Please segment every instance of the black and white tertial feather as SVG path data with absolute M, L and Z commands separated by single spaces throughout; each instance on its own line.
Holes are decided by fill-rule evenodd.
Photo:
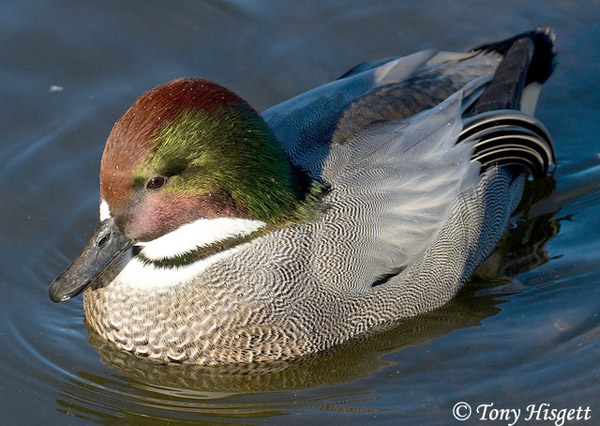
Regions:
M 488 112 L 482 113 L 464 120 L 464 130 L 459 134 L 458 142 L 463 143 L 475 142 L 475 148 L 472 160 L 480 163 L 484 169 L 491 165 L 516 165 L 521 166 L 529 170 L 535 178 L 540 178 L 546 175 L 554 163 L 554 157 L 551 136 L 543 124 L 533 117 L 516 110 L 493 110 Z

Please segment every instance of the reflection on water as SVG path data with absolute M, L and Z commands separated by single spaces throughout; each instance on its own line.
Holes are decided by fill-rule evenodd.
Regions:
M 468 306 L 454 301 L 437 312 L 424 315 L 418 319 L 407 321 L 388 330 L 374 335 L 355 340 L 338 348 L 290 362 L 281 362 L 257 363 L 218 367 L 209 367 L 177 364 L 159 365 L 148 360 L 120 351 L 102 340 L 90 330 L 89 342 L 100 353 L 102 362 L 125 373 L 130 377 L 160 386 L 216 392 L 235 393 L 277 391 L 335 384 L 347 382 L 368 376 L 371 372 L 392 365 L 389 361 L 381 360 L 381 354 L 407 346 L 418 344 L 455 329 L 477 325 L 481 319 L 497 312 L 494 301 L 490 298 L 477 298 L 477 306 Z
M 291 399 L 284 394 L 274 399 L 251 399 L 246 403 L 240 403 L 239 398 L 229 402 L 228 397 L 337 385 L 368 377 L 374 371 L 393 367 L 394 363 L 384 359 L 383 355 L 407 346 L 416 345 L 456 329 L 478 325 L 482 319 L 499 311 L 492 296 L 455 300 L 437 311 L 403 323 L 389 330 L 353 341 L 339 348 L 291 362 L 272 363 L 217 367 L 169 364 L 159 365 L 119 350 L 102 340 L 90 330 L 89 342 L 100 354 L 103 363 L 120 372 L 109 380 L 104 376 L 78 373 L 78 380 L 72 380 L 62 386 L 62 396 L 58 403 L 71 412 L 85 414 L 93 411 L 99 400 L 112 399 L 110 405 L 124 410 L 142 406 L 140 414 L 150 407 L 169 411 L 174 418 L 178 418 L 182 412 L 233 417 L 254 415 L 262 417 L 283 414 Z M 340 395 L 335 388 L 330 391 L 298 402 L 310 406 L 328 406 L 329 411 L 352 409 L 352 404 L 368 401 L 369 396 L 363 392 Z
M 507 287 L 499 287 L 503 284 L 512 285 L 512 289 L 516 291 L 514 277 L 517 275 L 534 269 L 549 262 L 550 258 L 544 246 L 560 231 L 560 221 L 565 219 L 554 219 L 557 211 L 547 212 L 547 206 L 552 203 L 552 197 L 556 184 L 554 178 L 548 177 L 534 182 L 529 182 L 525 187 L 523 198 L 515 213 L 509 232 L 504 235 L 491 255 L 477 270 L 471 280 L 476 285 L 494 286 L 494 292 L 507 292 Z M 538 215 L 532 215 L 532 212 L 541 212 L 545 212 Z M 478 294 L 487 294 L 483 291 Z

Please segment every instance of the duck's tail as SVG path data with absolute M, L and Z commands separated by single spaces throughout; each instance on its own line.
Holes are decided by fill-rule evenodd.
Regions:
M 493 51 L 501 54 L 503 58 L 494 75 L 492 82 L 473 107 L 474 114 L 500 109 L 517 109 L 533 116 L 540 86 L 549 78 L 553 70 L 555 54 L 553 50 L 555 38 L 554 31 L 550 28 L 541 28 L 530 32 L 524 33 L 503 41 L 478 47 L 474 51 L 489 52 Z M 538 89 L 536 93 L 532 88 Z M 530 98 L 534 95 L 535 99 Z
M 535 177 L 545 176 L 554 163 L 554 156 L 551 138 L 547 130 L 533 115 L 542 83 L 546 81 L 553 71 L 555 54 L 553 50 L 555 37 L 552 28 L 541 28 L 530 32 L 524 33 L 503 41 L 478 47 L 473 51 L 486 52 L 496 52 L 502 55 L 502 59 L 488 87 L 469 109 L 459 141 L 476 140 L 473 160 L 481 162 L 484 168 L 492 164 L 519 165 L 528 168 Z

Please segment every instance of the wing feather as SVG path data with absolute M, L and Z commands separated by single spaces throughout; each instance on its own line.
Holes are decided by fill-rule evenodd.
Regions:
M 322 177 L 332 185 L 332 189 L 323 202 L 330 207 L 320 221 L 318 231 L 314 233 L 315 268 L 336 287 L 360 289 L 370 288 L 378 278 L 393 271 L 398 271 L 415 261 L 441 229 L 447 218 L 453 202 L 464 188 L 476 186 L 479 179 L 479 165 L 470 161 L 474 145 L 470 143 L 455 145 L 462 128 L 461 109 L 461 97 L 458 93 L 437 107 L 420 114 L 407 121 L 381 124 L 361 132 L 344 144 L 332 146 L 327 160 L 323 166 Z M 361 265 L 352 271 L 353 276 L 348 275 L 347 264 Z

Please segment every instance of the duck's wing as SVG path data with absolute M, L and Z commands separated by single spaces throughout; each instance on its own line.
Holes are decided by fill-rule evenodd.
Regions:
M 516 37 L 510 44 L 497 44 L 470 54 L 422 53 L 411 58 L 412 73 L 400 81 L 388 80 L 385 84 L 371 83 L 371 89 L 347 103 L 335 117 L 333 129 L 326 137 L 321 130 L 306 145 L 310 149 L 304 158 L 301 153 L 302 142 L 290 137 L 288 141 L 290 156 L 314 176 L 331 185 L 331 192 L 322 200 L 328 208 L 312 234 L 316 270 L 335 288 L 361 291 L 401 281 L 402 277 L 413 276 L 418 265 L 432 267 L 424 259 L 431 260 L 432 246 L 438 262 L 453 264 L 453 258 L 459 259 L 460 280 L 453 280 L 455 291 L 468 273 L 488 255 L 506 228 L 510 216 L 520 199 L 526 167 L 541 175 L 545 173 L 553 158 L 549 136 L 538 121 L 519 112 L 527 85 L 547 79 L 547 75 L 533 80 L 529 74 L 537 43 L 530 43 L 531 36 Z M 396 60 L 374 68 L 357 69 L 348 73 L 347 79 L 387 78 L 402 61 Z M 315 98 L 321 102 L 324 90 Z M 457 232 L 448 229 L 450 221 Z
M 498 61 L 495 54 L 483 55 L 478 60 L 463 67 L 453 67 L 454 76 L 447 74 L 444 83 L 435 82 L 444 74 L 445 60 L 473 57 L 474 53 L 450 54 L 429 50 L 386 62 L 374 68 L 367 66 L 365 70 L 358 69 L 349 72 L 347 76 L 312 90 L 273 107 L 263 112 L 263 116 L 288 154 L 292 163 L 304 171 L 313 179 L 323 181 L 322 167 L 333 144 L 338 144 L 375 122 L 386 122 L 409 117 L 424 109 L 433 107 L 469 81 L 483 75 L 489 81 Z M 466 72 L 458 72 L 463 68 Z
M 323 178 L 331 183 L 332 189 L 322 201 L 328 208 L 320 219 L 317 232 L 313 233 L 315 264 L 320 276 L 327 277 L 332 287 L 364 289 L 380 284 L 399 274 L 415 261 L 440 231 L 458 194 L 477 185 L 480 179 L 480 164 L 471 160 L 474 148 L 474 143 L 455 144 L 462 129 L 462 97 L 459 91 L 438 107 L 426 111 L 408 120 L 375 125 L 347 140 L 344 144 L 333 146 L 322 170 Z

